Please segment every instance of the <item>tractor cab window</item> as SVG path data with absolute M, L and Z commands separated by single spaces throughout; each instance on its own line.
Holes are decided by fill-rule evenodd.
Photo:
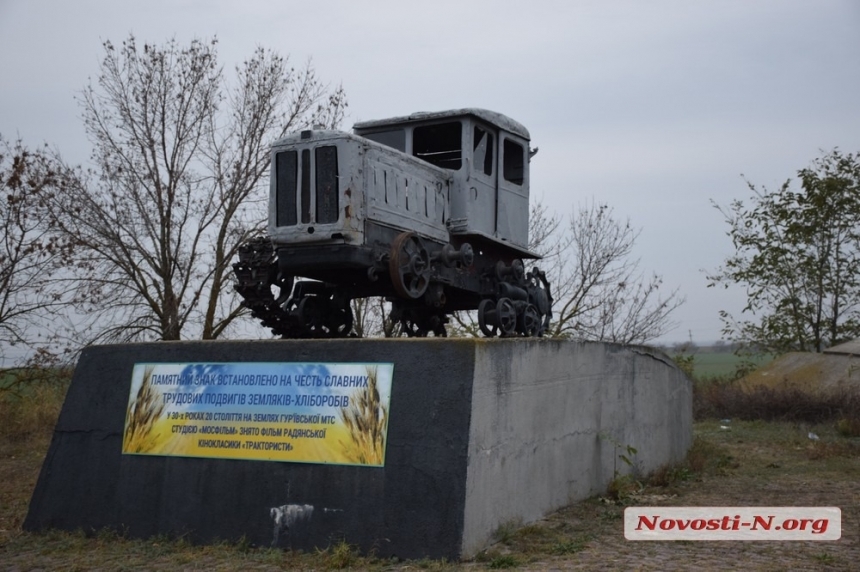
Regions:
M 475 172 L 482 172 L 486 175 L 492 175 L 494 148 L 494 139 L 493 134 L 478 126 L 475 126 L 473 140 L 473 163 Z
M 462 163 L 462 128 L 459 121 L 415 127 L 413 131 L 413 155 L 439 167 L 451 170 L 459 170 Z
M 523 146 L 509 139 L 505 139 L 503 151 L 504 152 L 503 167 L 503 171 L 504 179 L 517 185 L 522 185 L 524 182 L 525 150 Z
M 366 138 L 379 143 L 398 150 L 402 152 L 406 152 L 406 137 L 404 129 L 396 129 L 392 130 L 383 131 L 362 135 Z

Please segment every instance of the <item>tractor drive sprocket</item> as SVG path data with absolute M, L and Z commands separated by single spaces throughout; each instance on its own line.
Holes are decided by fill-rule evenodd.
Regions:
M 238 253 L 239 261 L 233 265 L 236 282 L 235 288 L 243 299 L 242 303 L 263 326 L 270 328 L 274 335 L 289 338 L 347 337 L 352 329 L 353 319 L 348 300 L 339 300 L 326 284 L 318 282 L 295 282 L 294 277 L 282 275 L 279 270 L 276 253 L 271 241 L 263 236 L 251 240 L 240 246 Z M 273 295 L 272 286 L 278 288 L 278 296 Z

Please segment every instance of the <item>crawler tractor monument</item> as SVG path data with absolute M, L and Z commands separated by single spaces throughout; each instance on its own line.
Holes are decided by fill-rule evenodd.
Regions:
M 449 313 L 477 309 L 481 331 L 487 336 L 542 336 L 551 318 L 552 296 L 544 273 L 536 266 L 528 270 L 524 261 L 540 258 L 527 250 L 529 206 L 529 134 L 525 127 L 503 115 L 483 109 L 463 109 L 358 123 L 353 134 L 334 131 L 307 130 L 273 144 L 268 236 L 245 244 L 234 267 L 240 295 L 261 323 L 283 338 L 344 337 L 352 329 L 351 299 L 372 296 L 389 296 L 392 316 L 409 336 L 444 335 Z
M 358 123 L 353 133 L 307 130 L 273 144 L 268 235 L 245 244 L 234 267 L 242 302 L 265 327 L 282 340 L 151 343 L 90 347 L 81 356 L 25 521 L 26 530 L 115 528 L 132 537 L 181 536 L 195 543 L 243 539 L 257 545 L 310 550 L 343 540 L 384 557 L 456 559 L 473 555 L 491 542 L 493 530 L 510 521 L 530 522 L 569 503 L 603 491 L 619 470 L 646 472 L 683 459 L 692 440 L 691 382 L 663 353 L 643 347 L 540 339 L 551 321 L 551 286 L 528 250 L 529 133 L 522 125 L 500 114 L 477 108 Z M 400 328 L 412 339 L 352 339 L 351 299 L 384 295 Z M 450 313 L 476 309 L 482 333 L 490 339 L 443 339 Z M 635 448 L 632 468 L 616 461 Z

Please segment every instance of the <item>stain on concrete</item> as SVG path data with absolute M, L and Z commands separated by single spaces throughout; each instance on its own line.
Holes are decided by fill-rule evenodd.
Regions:
M 292 532 L 293 528 L 297 526 L 303 521 L 308 521 L 312 518 L 314 509 L 313 505 L 303 504 L 288 504 L 277 507 L 270 508 L 270 516 L 274 522 L 273 537 L 272 546 L 278 546 L 279 542 L 283 536 L 289 536 Z

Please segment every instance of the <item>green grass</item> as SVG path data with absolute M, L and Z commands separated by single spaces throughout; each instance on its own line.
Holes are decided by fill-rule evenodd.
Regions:
M 731 377 L 737 370 L 738 366 L 742 365 L 745 361 L 751 362 L 757 367 L 768 364 L 774 360 L 775 356 L 768 354 L 761 355 L 750 358 L 742 358 L 732 353 L 724 352 L 713 352 L 700 350 L 693 354 L 694 360 L 694 376 L 699 379 Z

